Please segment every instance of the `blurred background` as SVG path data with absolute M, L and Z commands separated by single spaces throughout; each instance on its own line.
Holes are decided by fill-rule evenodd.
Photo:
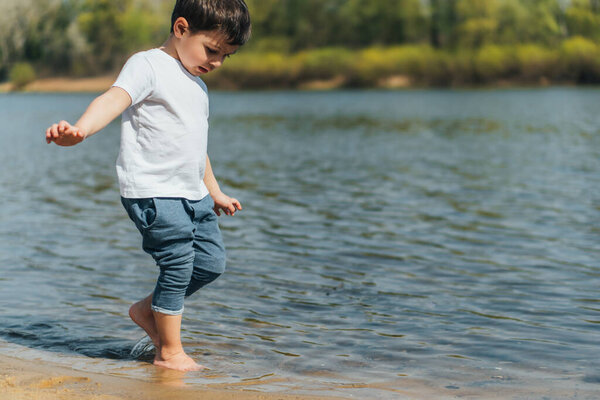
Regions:
M 591 84 L 600 82 L 600 0 L 247 0 L 253 20 L 253 39 L 218 72 L 207 77 L 211 87 L 227 89 L 373 87 L 506 85 L 545 85 L 555 83 Z M 114 76 L 127 57 L 137 51 L 159 46 L 168 36 L 173 0 L 1 0 L 0 5 L 0 82 L 11 81 L 14 87 L 22 88 L 36 78 L 67 76 L 71 77 Z

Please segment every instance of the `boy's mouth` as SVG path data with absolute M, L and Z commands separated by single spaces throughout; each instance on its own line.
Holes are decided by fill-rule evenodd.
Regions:
M 199 66 L 198 65 L 197 70 L 202 74 L 204 74 L 209 72 L 209 70 L 203 67 Z

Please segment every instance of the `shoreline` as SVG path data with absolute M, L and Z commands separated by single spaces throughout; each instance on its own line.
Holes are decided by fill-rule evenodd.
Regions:
M 378 90 L 444 89 L 477 89 L 481 90 L 492 89 L 519 89 L 523 88 L 540 89 L 555 87 L 566 87 L 599 88 L 599 85 L 578 85 L 573 82 L 552 82 L 543 80 L 536 84 L 513 81 L 501 81 L 494 84 L 482 85 L 436 86 L 419 85 L 412 82 L 409 76 L 397 75 L 380 80 L 376 85 L 364 87 L 350 87 L 346 85 L 346 80 L 339 76 L 331 79 L 304 81 L 296 87 L 272 87 L 261 89 L 267 91 L 287 90 L 298 91 L 324 91 L 349 89 L 370 90 Z M 117 78 L 117 74 L 101 75 L 103 76 L 80 78 L 58 77 L 37 79 L 20 90 L 15 90 L 10 82 L 0 82 L 0 94 L 7 93 L 97 93 L 107 91 Z M 214 90 L 237 91 L 257 90 L 252 88 L 236 87 L 221 84 L 218 80 L 211 81 L 210 77 L 207 82 Z
M 113 74 L 95 77 L 79 78 L 72 78 L 62 77 L 38 79 L 27 85 L 21 90 L 14 90 L 13 85 L 8 82 L 0 83 L 0 93 L 16 93 L 23 92 L 46 93 L 80 93 L 101 92 L 107 90 L 114 82 L 117 76 Z
M 469 377 L 458 370 L 451 382 L 445 379 L 427 379 L 404 376 L 395 382 L 341 383 L 330 382 L 319 389 L 305 387 L 307 382 L 278 378 L 255 380 L 246 379 L 236 382 L 218 382 L 218 377 L 204 374 L 202 383 L 188 383 L 186 373 L 159 368 L 139 362 L 133 368 L 130 362 L 124 362 L 117 368 L 98 370 L 98 365 L 90 370 L 82 366 L 98 363 L 94 359 L 50 353 L 57 357 L 55 362 L 43 357 L 46 352 L 12 344 L 0 344 L 0 398 L 10 400 L 186 400 L 193 398 L 216 400 L 342 400 L 346 399 L 409 400 L 427 400 L 457 398 L 473 400 L 503 400 L 507 398 L 594 399 L 597 392 L 593 384 L 573 381 L 574 376 L 563 377 L 555 376 L 549 382 L 547 374 L 539 375 L 534 371 L 517 370 L 507 376 L 480 376 L 485 379 L 468 383 Z M 145 368 L 151 375 L 146 378 L 132 377 L 127 373 L 136 368 Z M 268 389 L 261 385 L 282 382 L 287 386 Z M 304 394 L 311 391 L 316 394 Z
M 187 400 L 191 397 L 215 400 L 330 400 L 344 399 L 343 397 L 306 395 L 263 392 L 252 389 L 250 385 L 221 384 L 187 385 L 180 380 L 184 373 L 161 369 L 157 371 L 155 383 L 134 378 L 117 376 L 93 372 L 85 372 L 50 362 L 39 360 L 27 360 L 0 354 L 0 397 L 4 399 L 17 400 L 143 400 L 150 399 L 173 400 Z

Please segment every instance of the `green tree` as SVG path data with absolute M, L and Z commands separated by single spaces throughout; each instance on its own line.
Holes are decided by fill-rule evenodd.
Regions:
M 119 21 L 121 15 L 126 12 L 128 8 L 131 4 L 131 0 L 82 0 L 81 11 L 78 17 L 78 23 L 81 30 L 85 35 L 91 47 L 91 51 L 92 59 L 88 67 L 92 72 L 100 72 L 112 69 L 125 51 L 122 40 L 120 40 L 122 33 L 122 27 Z
M 462 47 L 473 48 L 478 48 L 486 44 L 493 43 L 495 39 L 499 23 L 497 18 L 497 14 L 499 7 L 499 0 L 458 0 L 456 7 L 458 45 Z
M 37 5 L 39 13 L 39 18 L 29 20 L 23 51 L 24 58 L 39 65 L 47 72 L 66 72 L 71 70 L 74 60 L 85 48 L 81 44 L 82 37 L 75 37 L 82 34 L 76 28 L 77 7 L 75 3 L 70 1 L 38 0 Z
M 600 48 L 594 42 L 589 39 L 578 36 L 565 40 L 560 49 L 561 55 L 561 60 L 562 74 L 564 78 L 580 83 L 600 83 Z
M 436 48 L 449 47 L 453 45 L 455 41 L 454 33 L 456 22 L 456 0 L 430 0 L 430 42 L 432 46 Z
M 339 7 L 338 35 L 337 42 L 343 43 L 343 36 L 354 46 L 365 46 L 371 44 L 388 44 L 411 43 L 427 40 L 429 35 L 428 18 L 420 0 L 374 0 L 366 2 L 361 0 L 348 0 Z
M 504 0 L 499 6 L 496 12 L 496 18 L 498 22 L 496 43 L 508 44 L 531 43 L 555 44 L 562 34 L 557 18 L 557 13 L 559 10 L 559 3 L 555 0 Z
M 31 20 L 35 21 L 39 20 L 39 9 L 35 8 L 34 0 L 4 0 L 0 2 L 0 78 L 7 77 L 9 69 L 16 61 L 22 60 L 27 32 Z
M 32 82 L 36 79 L 35 71 L 31 64 L 27 63 L 16 63 L 12 68 L 10 72 L 10 80 L 16 89 L 19 90 L 23 88 L 28 84 Z
M 596 0 L 573 0 L 570 6 L 565 12 L 565 17 L 568 31 L 570 36 L 580 36 L 596 40 L 600 40 L 600 1 Z
M 160 13 L 160 8 L 149 0 L 144 0 L 134 3 L 130 3 L 123 13 L 117 17 L 117 28 L 120 33 L 118 40 L 117 48 L 128 54 L 149 47 L 156 47 L 166 39 L 170 30 L 170 15 Z

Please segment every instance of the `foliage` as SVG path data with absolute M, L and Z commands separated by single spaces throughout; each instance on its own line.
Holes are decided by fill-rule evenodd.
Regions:
M 510 76 L 517 68 L 512 49 L 508 47 L 502 47 L 495 45 L 488 45 L 480 49 L 479 49 L 475 56 L 474 63 L 474 67 L 477 79 L 478 79 L 486 83 L 491 81 L 510 77 Z
M 409 76 L 413 84 L 442 85 L 493 83 L 498 80 L 511 79 L 533 82 L 545 79 L 588 83 L 600 81 L 597 58 L 600 39 L 600 0 L 246 0 L 252 15 L 253 37 L 245 49 L 228 61 L 223 71 L 210 80 L 234 87 L 294 87 L 303 81 L 344 78 L 347 86 L 374 86 L 387 78 L 399 75 Z M 168 37 L 172 0 L 1 0 L 0 5 L 0 80 L 8 77 L 11 66 L 21 59 L 31 64 L 40 75 L 93 75 L 116 71 L 132 52 L 158 46 Z
M 579 0 L 573 2 L 571 6 L 566 10 L 565 14 L 566 24 L 569 31 L 572 35 L 598 40 L 600 39 L 600 17 L 599 10 L 594 10 L 593 4 L 588 0 L 587 1 Z
M 243 52 L 230 60 L 219 70 L 205 77 L 212 88 L 295 88 L 310 80 L 341 78 L 342 85 L 346 87 L 368 87 L 384 85 L 388 78 L 404 77 L 414 84 L 425 86 L 447 86 L 489 84 L 507 80 L 527 84 L 538 84 L 541 80 L 570 81 L 581 83 L 600 82 L 600 47 L 582 37 L 567 40 L 556 50 L 533 44 L 514 46 L 488 45 L 477 50 L 460 50 L 453 52 L 437 49 L 429 45 L 377 46 L 353 51 L 342 48 L 310 49 L 294 55 L 273 52 L 262 54 L 254 52 Z
M 561 47 L 560 51 L 561 57 L 561 77 L 566 79 L 573 80 L 578 83 L 600 83 L 600 48 L 591 40 L 581 37 L 574 37 L 564 42 Z
M 343 48 L 335 47 L 337 48 L 324 48 L 301 52 L 294 56 L 294 65 L 303 67 L 295 73 L 297 80 L 308 80 L 329 79 L 334 78 L 346 70 L 356 59 L 350 50 Z
M 559 57 L 557 50 L 550 49 L 533 44 L 525 44 L 517 47 L 515 53 L 517 72 L 517 76 L 520 80 L 525 81 L 534 82 L 541 79 L 548 79 L 557 76 L 557 68 Z
M 10 80 L 14 87 L 18 90 L 24 88 L 28 84 L 32 82 L 36 79 L 35 71 L 31 64 L 27 63 L 16 63 L 11 69 L 9 74 Z
M 226 61 L 224 65 L 221 69 L 206 76 L 206 80 L 209 84 L 217 79 L 220 86 L 224 87 L 265 88 L 290 87 L 295 81 L 295 76 L 298 70 L 295 66 L 292 58 L 285 54 L 274 52 L 261 54 L 248 52 L 243 52 Z
M 436 51 L 429 45 L 396 46 L 384 48 L 380 47 L 373 47 L 358 52 L 356 65 L 352 67 L 353 83 L 360 86 L 369 86 L 393 76 L 400 75 L 410 76 L 415 82 L 428 83 L 434 83 L 443 85 L 448 73 L 448 66 L 442 52 Z

